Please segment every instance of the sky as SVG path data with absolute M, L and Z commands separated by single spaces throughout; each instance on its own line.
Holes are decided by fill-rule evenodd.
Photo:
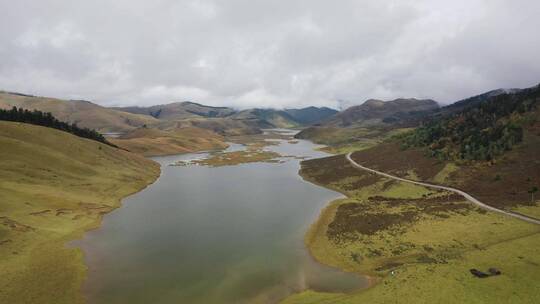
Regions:
M 445 104 L 496 88 L 528 87 L 540 83 L 540 0 L 455 0 L 451 1 L 369 0 L 289 0 L 285 1 L 267 0 L 91 0 L 0 0 L 0 89 L 43 96 L 90 100 L 105 106 L 150 105 L 187 100 L 216 106 L 290 108 L 311 105 L 343 108 L 373 98 L 387 100 L 402 97 L 431 98 Z

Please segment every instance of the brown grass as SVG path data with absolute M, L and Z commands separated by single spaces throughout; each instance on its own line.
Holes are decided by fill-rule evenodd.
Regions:
M 193 127 L 188 127 L 184 128 L 179 128 L 171 130 L 161 130 L 153 128 L 143 128 L 137 129 L 124 135 L 119 138 L 114 138 L 110 139 L 111 142 L 123 148 L 135 153 L 147 156 L 152 156 L 171 155 L 185 153 L 223 149 L 228 146 L 224 141 L 223 137 L 211 131 Z
M 430 180 L 439 172 L 444 168 L 446 163 L 433 158 L 426 157 L 425 152 L 420 149 L 413 149 L 401 150 L 399 142 L 394 141 L 390 141 L 378 145 L 370 149 L 356 152 L 352 154 L 352 158 L 358 163 L 365 166 L 385 172 L 401 176 L 406 176 L 409 171 L 414 171 L 419 178 L 423 180 Z
M 540 187 L 540 135 L 529 130 L 525 135 L 524 142 L 494 161 L 490 162 L 462 162 L 455 171 L 451 172 L 445 180 L 444 184 L 461 189 L 471 194 L 483 202 L 499 208 L 514 208 L 520 206 L 536 206 L 537 202 L 531 202 L 531 195 L 527 192 L 534 186 Z M 395 141 L 381 144 L 373 148 L 353 153 L 352 158 L 361 165 L 399 176 L 428 181 L 433 181 L 437 174 L 449 163 L 426 156 L 425 151 L 417 148 L 404 150 L 400 149 L 399 143 Z
M 85 101 L 71 101 L 52 98 L 23 96 L 0 92 L 0 108 L 10 108 L 14 106 L 31 110 L 35 109 L 45 112 L 51 112 L 54 116 L 60 120 L 72 123 L 76 123 L 80 126 L 95 129 L 101 132 L 126 132 L 145 125 L 153 125 L 158 123 L 158 120 L 150 116 L 134 114 L 115 110 L 107 108 Z
M 378 284 L 367 289 L 347 294 L 332 294 L 307 291 L 286 299 L 283 303 L 392 303 L 397 300 L 406 303 L 495 303 L 503 299 L 510 299 L 514 302 L 534 303 L 538 293 L 537 282 L 540 272 L 533 270 L 540 262 L 537 247 L 540 240 L 538 226 L 475 207 L 459 196 L 382 178 L 369 179 L 371 174 L 364 171 L 352 172 L 343 155 L 323 159 L 304 161 L 301 173 L 304 178 L 343 193 L 349 197 L 331 202 L 323 211 L 306 235 L 305 242 L 313 256 L 320 262 L 348 271 L 378 277 Z M 492 267 L 502 269 L 503 275 L 481 281 L 470 274 L 470 268 L 487 269 Z M 418 173 L 404 165 L 400 174 L 410 176 L 432 176 L 442 180 L 441 172 L 433 173 L 426 167 Z M 445 165 L 444 169 L 452 179 L 457 171 L 447 170 Z M 360 187 L 355 189 L 350 185 L 356 182 Z M 389 153 L 387 157 L 392 158 L 395 154 Z
M 303 177 L 317 184 L 332 188 L 343 193 L 361 188 L 365 186 L 368 186 L 380 181 L 380 177 L 371 174 L 367 174 L 353 167 L 346 159 L 343 155 L 338 155 L 325 158 L 315 159 L 303 161 L 300 173 Z M 340 183 L 345 179 L 349 179 L 351 182 L 344 183 Z M 335 185 L 340 182 L 339 186 Z

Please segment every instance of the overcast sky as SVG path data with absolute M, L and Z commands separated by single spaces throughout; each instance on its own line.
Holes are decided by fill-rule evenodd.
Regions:
M 296 107 L 308 105 L 345 106 L 360 103 L 369 98 L 389 99 L 400 97 L 430 98 L 446 103 L 499 87 L 525 87 L 540 83 L 540 0 L 456 0 L 450 1 L 320 0 L 113 0 L 0 0 L 0 89 L 54 97 L 91 100 L 103 105 L 147 105 L 189 100 L 208 104 L 241 107 Z

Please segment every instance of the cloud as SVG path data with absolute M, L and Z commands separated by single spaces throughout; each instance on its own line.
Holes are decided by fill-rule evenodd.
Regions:
M 172 87 L 160 86 L 147 87 L 140 92 L 141 97 L 146 99 L 153 100 L 168 100 L 176 98 L 183 95 L 184 101 L 197 100 L 204 100 L 210 95 L 205 91 L 199 88 L 179 86 Z
M 532 0 L 505 1 L 501 0 L 414 1 L 410 0 L 329 1 L 307 0 L 276 1 L 250 0 L 173 0 L 145 1 L 139 0 L 97 1 L 26 0 L 14 1 L 0 0 L 3 16 L 0 20 L 0 89 L 67 98 L 84 98 L 105 105 L 146 105 L 189 100 L 215 105 L 243 107 L 292 107 L 310 105 L 345 106 L 360 103 L 369 98 L 387 99 L 401 97 L 433 98 L 446 103 L 498 87 L 526 87 L 540 82 L 540 36 L 536 33 L 540 25 L 540 2 Z

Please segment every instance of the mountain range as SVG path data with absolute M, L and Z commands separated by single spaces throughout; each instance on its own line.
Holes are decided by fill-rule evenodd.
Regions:
M 63 100 L 54 98 L 40 97 L 16 93 L 4 92 L 0 91 L 0 108 L 7 109 L 14 107 L 45 112 L 50 112 L 59 120 L 71 123 L 75 123 L 81 126 L 97 130 L 104 133 L 111 132 L 123 132 L 135 129 L 144 125 L 151 125 L 156 124 L 160 121 L 151 116 L 134 114 L 104 107 L 95 104 L 88 101 L 74 100 Z
M 441 107 L 436 101 L 429 99 L 403 98 L 386 101 L 375 99 L 370 99 L 359 105 L 353 106 L 339 112 L 326 107 L 309 107 L 298 109 L 263 109 L 257 108 L 240 110 L 228 107 L 209 106 L 189 101 L 142 107 L 137 106 L 127 107 L 104 107 L 88 101 L 76 100 L 65 100 L 0 91 L 0 108 L 6 109 L 13 107 L 50 112 L 60 120 L 105 133 L 118 132 L 131 139 L 129 133 L 141 128 L 154 128 L 166 132 L 171 131 L 177 134 L 177 130 L 191 128 L 208 130 L 222 136 L 229 136 L 261 133 L 261 129 L 270 128 L 303 128 L 298 137 L 317 141 L 318 134 L 323 133 L 327 136 L 333 137 L 332 132 L 346 133 L 355 137 L 355 130 L 369 128 L 370 130 L 415 127 L 428 117 L 436 118 L 458 112 L 469 106 L 478 104 L 499 95 L 519 93 L 520 89 L 497 89 Z M 149 132 L 140 132 L 134 134 L 145 134 Z M 350 136 L 343 139 L 348 142 Z
M 538 217 L 538 200 L 534 199 L 540 183 L 540 86 L 521 90 L 495 90 L 442 107 L 430 100 L 402 99 L 389 101 L 371 100 L 338 113 L 330 109 L 312 107 L 295 110 L 254 109 L 244 110 L 210 107 L 189 102 L 150 107 L 108 108 L 85 101 L 63 100 L 0 92 L 0 108 L 17 107 L 52 112 L 61 120 L 106 132 L 123 132 L 118 138 L 108 137 L 112 145 L 82 137 L 72 125 L 72 132 L 36 124 L 48 114 L 33 112 L 29 121 L 0 121 L 0 173 L 0 199 L 6 207 L 2 213 L 4 240 L 0 243 L 5 249 L 4 269 L 18 279 L 37 287 L 36 279 L 54 283 L 65 294 L 64 288 L 81 270 L 73 266 L 80 261 L 80 254 L 66 252 L 65 240 L 97 226 L 102 215 L 119 206 L 122 198 L 143 188 L 159 176 L 159 165 L 140 156 L 164 155 L 223 149 L 231 139 L 222 135 L 242 135 L 248 132 L 260 132 L 262 127 L 295 126 L 306 128 L 300 133 L 311 139 L 319 139 L 322 133 L 333 144 L 348 143 L 347 150 L 335 150 L 336 156 L 304 161 L 300 172 L 304 178 L 345 194 L 349 198 L 336 201 L 323 210 L 320 219 L 332 219 L 314 224 L 322 233 L 322 244 L 310 230 L 308 244 L 315 254 L 332 254 L 341 265 L 370 266 L 377 273 L 394 271 L 399 275 L 415 266 L 415 282 L 422 279 L 421 284 L 449 276 L 440 274 L 457 273 L 448 279 L 461 287 L 467 270 L 474 265 L 497 266 L 510 275 L 516 269 L 528 279 L 532 259 L 520 255 L 536 257 L 534 249 L 538 241 L 537 234 L 524 224 L 520 226 L 495 214 L 469 206 L 447 194 L 439 192 L 426 192 L 416 187 L 380 179 L 351 166 L 344 153 L 364 166 L 404 178 L 457 187 L 494 207 L 532 217 Z M 20 294 L 35 302 L 36 296 L 49 295 L 51 288 L 37 293 L 21 284 L 19 289 L 7 288 L 7 303 L 20 302 Z M 408 132 L 384 141 L 377 141 L 401 128 Z M 0 279 L 1 286 L 14 286 L 10 277 Z M 70 274 L 51 278 L 51 269 Z M 21 267 L 21 261 L 31 261 L 29 268 Z M 467 238 L 478 230 L 482 233 L 477 238 Z M 504 256 L 518 256 L 507 264 Z M 483 242 L 493 236 L 497 237 L 492 244 Z M 453 239 L 458 228 L 461 240 Z M 337 242 L 326 242 L 329 234 Z M 25 111 L 5 111 L 16 115 Z M 513 247 L 500 247 L 509 242 Z M 379 265 L 390 265 L 392 270 Z
M 125 133 L 143 127 L 153 127 L 164 130 L 187 127 L 197 127 L 210 130 L 222 135 L 236 135 L 260 133 L 262 128 L 288 128 L 305 126 L 325 119 L 338 112 L 328 108 L 309 107 L 302 109 L 287 109 L 283 110 L 269 109 L 256 109 L 238 110 L 227 107 L 214 107 L 187 101 L 147 107 L 115 107 L 107 108 L 88 101 L 78 100 L 66 100 L 0 91 L 0 109 L 9 109 L 14 107 L 51 113 L 60 120 L 105 133 Z

